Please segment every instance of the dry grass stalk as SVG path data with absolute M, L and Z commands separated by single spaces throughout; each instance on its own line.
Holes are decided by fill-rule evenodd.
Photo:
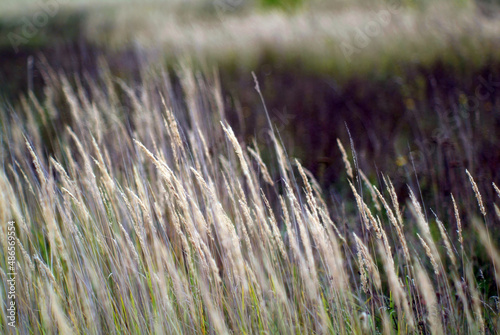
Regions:
M 495 191 L 499 198 L 500 198 L 500 190 L 494 182 L 492 182 L 493 187 Z
M 360 170 L 360 176 L 372 196 L 370 205 L 385 211 L 389 222 L 381 223 L 382 214 L 373 212 L 353 182 L 354 174 L 346 152 L 338 141 L 362 223 L 350 214 L 351 204 L 324 197 L 322 188 L 311 173 L 296 161 L 298 179 L 294 176 L 291 161 L 272 133 L 276 160 L 274 166 L 264 161 L 256 145 L 247 151 L 228 125 L 207 122 L 213 115 L 205 112 L 205 106 L 223 107 L 219 97 L 204 97 L 204 92 L 212 91 L 210 86 L 199 86 L 202 77 L 189 75 L 185 78 L 188 110 L 186 128 L 174 118 L 173 94 L 161 86 L 161 96 L 152 82 L 133 88 L 121 85 L 130 100 L 130 114 L 125 119 L 118 107 L 122 94 L 117 94 L 114 81 L 108 79 L 104 88 L 77 82 L 76 92 L 65 80 L 63 92 L 72 109 L 68 117 L 74 130 L 60 131 L 52 157 L 44 156 L 43 127 L 50 126 L 53 115 L 61 115 L 56 98 L 57 86 L 42 104 L 31 96 L 22 103 L 27 124 L 16 122 L 0 108 L 1 116 L 11 131 L 0 134 L 0 141 L 12 158 L 8 169 L 0 170 L 0 218 L 16 221 L 19 279 L 19 316 L 21 332 L 36 329 L 44 333 L 66 332 L 113 333 L 124 329 L 134 333 L 291 333 L 290 329 L 302 333 L 397 332 L 414 332 L 417 320 L 427 322 L 433 333 L 466 329 L 476 332 L 496 322 L 487 311 L 488 303 L 469 272 L 465 281 L 460 281 L 457 266 L 445 272 L 421 204 L 409 190 L 411 217 L 405 218 L 391 180 L 383 176 L 391 200 L 386 200 Z M 484 227 L 480 227 L 476 245 L 463 219 L 471 216 L 471 212 L 459 214 L 458 207 L 465 199 L 452 198 L 460 244 L 470 250 L 481 245 L 492 260 L 498 285 L 499 252 L 495 242 Z M 408 250 L 419 250 L 404 235 L 403 222 L 407 230 L 418 224 L 418 237 L 436 275 L 436 287 Z M 455 251 L 443 223 L 437 222 L 449 258 L 455 263 Z M 351 272 L 357 261 L 360 269 L 362 287 L 368 294 L 376 292 L 367 300 L 360 317 L 360 300 L 367 297 L 358 287 L 359 277 Z M 485 262 L 465 255 L 462 247 L 462 267 L 485 266 Z M 437 303 L 457 315 L 440 317 L 436 310 Z M 5 250 L 6 225 L 0 225 L 0 249 Z M 391 244 L 403 251 L 404 257 L 393 258 Z M 271 180 L 271 168 L 278 168 L 280 183 Z M 389 318 L 387 301 L 393 298 L 394 312 Z M 347 232 L 355 233 L 351 240 L 344 237 Z M 5 271 L 0 269 L 2 280 L 8 279 Z M 235 150 L 227 153 L 227 143 Z M 500 217 L 498 205 L 492 204 Z M 30 133 L 29 142 L 22 136 Z M 375 242 L 378 253 L 371 249 Z
M 25 142 L 30 154 L 31 155 L 34 166 L 39 178 L 42 185 L 42 187 L 47 184 L 47 180 L 40 161 L 38 157 L 35 153 L 32 147 L 27 138 L 25 138 Z
M 452 248 L 452 245 L 450 241 L 446 232 L 446 230 L 442 222 L 436 217 L 436 221 L 442 238 L 443 239 L 446 250 L 449 257 L 455 267 L 457 266 L 456 258 L 454 252 Z
M 471 184 L 478 203 L 482 215 L 485 216 L 486 216 L 486 211 L 483 202 L 482 197 L 480 193 L 477 185 L 474 180 L 472 176 L 466 168 L 466 174 L 467 174 Z
M 400 209 L 398 198 L 394 187 L 390 179 L 384 175 L 383 178 L 387 186 L 391 199 L 394 208 L 396 213 L 396 216 L 401 227 L 405 226 L 404 225 Z
M 379 203 L 376 192 L 374 191 L 373 186 L 370 182 L 366 176 L 363 172 L 364 171 L 359 170 L 359 174 L 361 177 L 365 184 L 368 188 L 370 192 L 371 198 L 377 210 L 380 211 L 381 209 L 380 203 Z
M 340 140 L 340 139 L 337 138 L 337 143 L 342 155 L 342 159 L 344 163 L 346 170 L 348 176 L 352 179 L 354 178 L 353 171 L 352 167 L 350 163 L 346 152 Z
M 257 162 L 260 168 L 260 170 L 264 179 L 269 185 L 274 186 L 274 183 L 265 164 L 262 160 L 259 153 L 250 148 L 247 148 L 247 149 Z
M 403 232 L 402 226 L 400 226 L 395 216 L 394 215 L 392 210 L 388 204 L 385 199 L 375 186 L 373 186 L 374 189 L 377 195 L 381 201 L 385 209 L 390 221 L 395 228 L 396 228 L 396 232 L 402 247 L 403 253 L 405 258 L 408 263 L 409 265 L 411 260 L 411 259 L 406 239 Z
M 372 258 L 368 249 L 357 235 L 354 232 L 353 234 L 358 247 L 358 258 L 360 261 L 361 268 L 365 265 L 371 276 L 371 280 L 375 285 L 376 289 L 381 289 L 381 281 L 379 272 L 377 267 L 375 263 Z M 367 292 L 367 288 L 365 283 L 364 288 L 365 292 Z M 364 269 L 363 271 L 362 273 L 364 273 Z
M 427 221 L 423 213 L 422 208 L 420 204 L 412 190 L 409 187 L 409 194 L 412 205 L 412 211 L 422 232 L 427 236 L 430 236 L 430 229 Z
M 405 313 L 405 319 L 410 330 L 414 329 L 415 323 L 413 313 L 409 306 L 407 296 L 400 283 L 400 281 L 394 269 L 394 265 L 389 261 L 389 258 L 385 253 L 384 247 L 379 243 L 378 244 L 379 252 L 383 261 L 385 270 L 390 287 L 393 294 L 396 305 L 400 308 L 400 313 Z
M 429 246 L 428 245 L 421 236 L 417 233 L 417 235 L 431 263 L 435 274 L 438 275 L 439 275 L 440 271 L 439 272 L 439 267 L 437 263 Z
M 453 193 L 451 196 L 454 209 L 454 212 L 457 224 L 457 230 L 459 242 L 462 250 L 463 250 L 463 242 L 462 229 L 462 225 L 461 221 L 460 216 L 457 205 L 453 196 Z
M 423 269 L 417 264 L 415 265 L 416 269 L 417 281 L 422 296 L 425 300 L 425 304 L 427 311 L 428 315 L 427 316 L 429 321 L 432 334 L 444 334 L 443 328 L 441 320 L 440 309 L 432 284 L 429 278 Z
M 354 195 L 358 209 L 359 212 L 361 216 L 362 221 L 366 229 L 369 231 L 371 228 L 370 222 L 367 216 L 367 214 L 365 208 L 365 204 L 363 200 L 352 183 L 349 180 L 349 184 Z
M 343 243 L 346 243 L 346 239 L 343 236 L 338 229 L 336 225 L 329 216 L 324 209 L 321 209 L 319 210 L 322 220 L 327 223 L 334 228 L 335 231 L 337 235 Z

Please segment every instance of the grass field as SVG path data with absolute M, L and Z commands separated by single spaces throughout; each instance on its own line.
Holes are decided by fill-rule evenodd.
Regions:
M 6 1 L 0 5 L 0 160 L 0 272 L 1 278 L 0 334 L 497 334 L 500 330 L 500 113 L 497 5 L 493 2 L 451 1 L 356 2 L 288 1 L 218 2 L 202 1 L 100 2 L 66 1 L 44 25 L 35 20 L 44 2 Z M 30 23 L 37 29 L 27 36 Z

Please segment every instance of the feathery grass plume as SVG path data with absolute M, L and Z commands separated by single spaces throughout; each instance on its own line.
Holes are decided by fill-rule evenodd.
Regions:
M 462 250 L 463 250 L 463 242 L 462 229 L 462 225 L 460 216 L 457 205 L 453 196 L 453 194 L 451 194 L 452 203 L 453 203 L 454 212 L 457 224 L 457 230 L 459 242 Z
M 316 196 L 315 198 L 319 203 L 318 207 L 327 208 L 326 204 L 322 198 L 322 188 L 311 171 L 310 171 L 303 166 L 302 165 L 302 169 L 309 179 L 310 182 L 313 190 L 314 190 Z
M 311 299 L 317 299 L 317 291 L 318 279 L 316 269 L 316 263 L 313 254 L 312 246 L 310 241 L 308 228 L 304 219 L 301 207 L 291 188 L 289 184 L 285 184 L 285 185 L 295 219 L 297 224 L 297 228 L 299 236 L 305 251 L 306 268 L 303 268 L 304 278 L 311 281 L 311 285 L 308 285 L 307 288 Z
M 432 284 L 424 269 L 417 263 L 413 266 L 416 268 L 416 277 L 420 292 L 424 300 L 427 311 L 427 318 L 429 322 L 432 334 L 444 334 L 443 327 L 441 320 L 440 309 Z
M 41 184 L 43 189 L 46 184 L 47 184 L 47 180 L 40 161 L 33 149 L 27 138 L 25 136 L 25 142 L 30 154 L 37 173 Z
M 380 203 L 379 203 L 376 192 L 374 191 L 373 186 L 365 175 L 362 170 L 359 170 L 359 174 L 364 182 L 366 186 L 369 190 L 371 197 L 372 201 L 374 204 L 377 210 L 380 211 L 381 209 Z
M 382 238 L 381 230 L 376 219 L 375 218 L 372 214 L 371 211 L 366 204 L 367 203 L 363 203 L 365 212 L 369 222 L 371 223 L 371 226 L 374 230 L 377 238 L 380 239 Z
M 417 233 L 417 237 L 418 237 L 421 243 L 424 248 L 425 252 L 429 258 L 435 274 L 438 275 L 439 275 L 440 271 L 439 272 L 439 267 L 430 248 L 423 238 Z
M 39 268 L 47 279 L 49 279 L 54 288 L 59 292 L 60 292 L 58 284 L 51 270 L 43 261 L 38 255 L 34 255 L 33 258 L 35 261 Z
M 243 218 L 246 220 L 247 224 L 249 227 L 250 233 L 253 233 L 252 225 L 253 219 L 251 216 L 251 212 L 250 209 L 245 201 L 239 200 L 239 203 L 241 207 L 242 213 Z M 245 242 L 251 254 L 253 254 L 253 250 L 252 243 L 249 236 L 248 232 L 245 226 L 245 224 L 242 224 L 241 227 L 243 234 L 243 239 Z
M 357 235 L 354 232 L 353 234 L 358 247 L 358 258 L 360 261 L 361 268 L 364 265 L 370 274 L 371 281 L 374 283 L 377 289 L 381 289 L 381 281 L 379 272 L 377 267 L 370 254 L 368 249 Z M 365 293 L 368 291 L 365 282 L 364 289 Z M 366 272 L 365 275 L 366 277 Z
M 53 319 L 50 312 L 51 310 L 50 306 L 48 305 L 47 298 L 46 282 L 40 277 L 38 277 L 34 286 L 37 288 L 36 293 L 35 299 L 37 300 L 37 306 L 39 306 L 40 318 L 39 323 L 43 328 L 48 330 L 53 331 Z M 84 304 L 88 301 L 85 299 L 83 299 L 82 304 Z
M 398 198 L 393 185 L 390 179 L 384 175 L 383 176 L 384 182 L 385 182 L 387 186 L 386 186 L 389 192 L 393 206 L 395 210 L 396 216 L 401 227 L 405 226 L 404 225 L 400 209 Z
M 494 203 L 495 212 L 498 218 L 500 219 L 500 208 L 495 204 Z
M 313 214 L 315 218 L 315 219 L 319 221 L 318 211 L 317 210 L 318 206 L 313 191 L 302 166 L 298 160 L 296 158 L 295 163 L 298 168 L 299 172 L 305 186 L 306 192 L 307 203 L 308 203 L 310 210 Z
M 355 198 L 359 213 L 360 213 L 362 222 L 368 231 L 371 229 L 370 222 L 367 216 L 367 214 L 365 210 L 365 204 L 363 200 L 359 195 L 353 184 L 349 181 L 348 181 Z
M 304 261 L 301 249 L 298 243 L 298 237 L 295 230 L 293 225 L 291 219 L 285 199 L 280 195 L 279 197 L 283 216 L 283 220 L 287 229 L 288 238 L 288 242 L 295 258 L 295 260 L 299 262 L 302 266 L 299 268 L 304 268 L 302 267 L 306 266 L 301 264 L 305 262 Z
M 453 249 L 452 250 L 452 245 L 449 239 L 445 228 L 442 222 L 438 219 L 436 215 L 436 222 L 437 224 L 448 255 L 450 259 L 455 267 L 457 266 L 456 259 Z
M 269 185 L 274 186 L 274 183 L 265 164 L 260 156 L 260 154 L 249 147 L 247 149 L 250 153 L 252 157 L 256 160 L 258 164 L 263 177 L 264 181 L 268 183 Z
M 484 216 L 486 216 L 486 211 L 483 202 L 482 197 L 480 193 L 477 185 L 474 180 L 472 176 L 466 168 L 466 174 L 467 174 L 471 184 L 477 200 L 478 204 L 480 208 L 481 214 Z
M 21 253 L 25 262 L 26 262 L 30 271 L 33 272 L 35 271 L 35 268 L 33 263 L 28 253 L 24 247 L 23 246 L 21 242 L 17 237 L 16 239 L 17 245 L 21 251 Z
M 196 127 L 196 133 L 202 145 L 203 152 L 205 157 L 208 162 L 208 167 L 212 168 L 213 167 L 212 156 L 209 151 L 209 149 L 206 141 L 205 136 L 202 131 L 200 127 Z
M 254 186 L 257 184 L 253 179 L 246 159 L 244 155 L 241 147 L 232 129 L 228 124 L 226 127 L 222 121 L 221 122 L 222 127 L 233 147 L 242 167 L 243 173 L 246 179 L 254 201 L 259 204 L 260 200 Z
M 83 114 L 80 105 L 73 89 L 66 76 L 60 76 L 63 87 L 64 96 L 70 107 L 69 109 L 72 117 L 76 125 L 82 125 L 81 115 Z
M 119 227 L 121 230 L 122 234 L 125 238 L 125 240 L 129 249 L 132 253 L 134 260 L 138 263 L 136 264 L 140 264 L 140 258 L 131 239 L 129 235 L 123 226 L 119 221 L 118 223 Z
M 320 214 L 323 221 L 327 223 L 334 228 L 335 232 L 339 238 L 343 243 L 346 243 L 346 239 L 343 236 L 338 229 L 336 225 L 332 220 L 328 214 L 329 213 L 326 213 L 325 209 L 320 208 L 319 211 Z
M 142 250 L 146 253 L 148 249 L 146 248 L 145 239 L 145 234 L 143 230 L 143 225 L 142 227 L 141 222 L 138 217 L 137 212 L 132 206 L 128 198 L 123 191 L 120 190 L 119 193 L 126 206 L 127 209 L 132 218 L 132 225 L 137 236 Z
M 52 157 L 51 156 L 49 160 L 52 165 L 62 177 L 61 181 L 63 184 L 67 189 L 71 189 L 74 187 L 76 187 L 76 183 L 71 179 L 62 165 L 56 160 Z
M 385 209 L 390 221 L 395 228 L 396 228 L 396 232 L 402 248 L 404 256 L 409 265 L 411 260 L 411 259 L 406 239 L 403 231 L 402 226 L 400 226 L 392 210 L 388 204 L 385 199 L 379 191 L 374 185 L 373 187 L 377 195 L 381 201 Z
M 94 149 L 97 154 L 97 159 L 98 160 L 94 159 L 95 164 L 96 164 L 103 175 L 104 184 L 105 184 L 109 192 L 114 192 L 115 188 L 115 186 L 112 175 L 110 173 L 107 168 L 105 163 L 100 149 L 94 137 L 92 136 L 91 135 L 92 143 Z
M 377 215 L 377 225 L 381 233 L 383 244 L 385 249 L 386 255 L 389 258 L 389 262 L 393 265 L 394 265 L 394 261 L 391 249 L 391 247 L 388 240 L 387 235 L 384 228 L 383 227 L 379 217 Z
M 388 204 L 385 199 L 375 185 L 373 188 L 378 197 L 381 201 L 385 209 L 390 222 L 394 227 L 398 227 L 399 225 L 397 219 L 396 219 L 392 210 Z
M 344 163 L 346 170 L 348 176 L 352 179 L 354 178 L 352 167 L 350 163 L 346 152 L 340 140 L 340 139 L 337 138 L 337 143 L 340 150 L 341 151 L 342 159 Z
M 267 209 L 268 210 L 271 227 L 274 240 L 278 247 L 284 259 L 287 260 L 288 258 L 285 249 L 278 226 L 274 213 L 271 207 L 267 198 L 261 188 L 261 192 L 262 198 Z
M 17 171 L 21 172 L 21 174 L 23 178 L 24 181 L 28 187 L 29 192 L 34 196 L 36 196 L 36 194 L 32 184 L 29 180 L 28 177 L 17 161 L 16 162 Z
M 410 208 L 413 214 L 417 221 L 417 223 L 422 231 L 426 236 L 430 236 L 430 230 L 429 225 L 423 213 L 422 208 L 411 188 L 408 188 L 410 198 L 412 205 Z
M 164 118 L 164 124 L 168 134 L 171 140 L 172 150 L 174 155 L 175 161 L 178 161 L 178 152 L 182 153 L 184 148 L 181 136 L 179 131 L 178 124 L 172 112 L 168 107 L 162 94 L 161 97 L 162 103 L 165 109 L 166 118 Z
M 494 182 L 492 182 L 493 187 L 495 191 L 499 198 L 500 198 L 500 190 Z
M 69 323 L 63 310 L 61 307 L 60 300 L 58 296 L 50 286 L 48 288 L 50 297 L 51 305 L 51 311 L 57 324 L 58 331 L 62 334 L 67 334 L 69 335 L 74 333 L 72 328 Z
M 402 318 L 403 315 L 405 315 L 405 319 L 408 327 L 410 331 L 414 329 L 415 325 L 415 321 L 412 310 L 410 308 L 406 294 L 395 271 L 394 266 L 389 260 L 389 257 L 385 253 L 385 249 L 379 241 L 377 244 L 380 255 L 383 262 L 385 271 L 389 285 L 391 291 L 394 296 L 394 300 L 398 308 L 398 315 Z

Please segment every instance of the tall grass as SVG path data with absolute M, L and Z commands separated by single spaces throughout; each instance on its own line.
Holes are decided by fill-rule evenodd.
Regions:
M 500 261 L 498 246 L 485 227 L 499 220 L 498 199 L 482 197 L 478 189 L 492 185 L 479 185 L 469 176 L 478 201 L 477 212 L 463 214 L 465 199 L 453 198 L 455 218 L 427 218 L 424 204 L 416 198 L 417 190 L 408 190 L 408 198 L 398 198 L 389 176 L 375 186 L 350 160 L 348 151 L 339 143 L 348 173 L 345 185 L 352 187 L 353 199 L 343 199 L 344 206 L 357 206 L 358 215 L 332 216 L 331 207 L 311 173 L 297 161 L 289 158 L 276 133 L 271 133 L 274 156 L 270 162 L 261 158 L 259 146 L 241 143 L 225 119 L 218 81 L 197 76 L 186 70 L 181 75 L 184 101 L 177 100 L 166 74 L 159 80 L 147 80 L 133 88 L 105 74 L 101 82 L 83 81 L 45 70 L 47 84 L 43 99 L 30 94 L 21 100 L 20 109 L 4 104 L 1 117 L 3 167 L 0 171 L 1 275 L 6 285 L 6 223 L 14 219 L 17 233 L 17 329 L 19 333 L 73 334 L 207 334 L 254 333 L 293 334 L 326 333 L 340 334 L 397 333 L 473 334 L 498 332 Z M 472 241 L 490 256 L 488 263 L 469 253 L 462 246 Z M 494 278 L 485 282 L 477 271 L 478 267 L 492 266 Z M 0 332 L 8 333 L 5 303 L 0 310 Z M 474 226 L 477 233 L 462 234 L 462 226 Z M 4 284 L 0 293 L 5 302 Z

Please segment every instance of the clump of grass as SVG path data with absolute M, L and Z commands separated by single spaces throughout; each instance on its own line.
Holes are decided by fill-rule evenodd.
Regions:
M 185 102 L 176 101 L 167 80 L 144 82 L 133 89 L 125 84 L 115 85 L 112 78 L 73 87 L 65 77 L 52 73 L 52 84 L 46 87 L 47 96 L 39 100 L 32 96 L 18 109 L 2 106 L 2 156 L 5 168 L 0 171 L 0 221 L 15 220 L 18 246 L 17 330 L 21 333 L 98 333 L 121 334 L 165 333 L 194 334 L 265 333 L 331 333 L 335 334 L 370 333 L 482 333 L 499 331 L 497 307 L 493 302 L 499 283 L 493 281 L 494 291 L 479 285 L 473 269 L 499 264 L 498 248 L 485 228 L 476 223 L 479 236 L 461 233 L 474 213 L 460 217 L 458 207 L 465 199 L 453 199 L 462 255 L 460 263 L 455 257 L 455 243 L 446 230 L 446 220 L 427 221 L 420 203 L 410 189 L 407 208 L 396 193 L 389 178 L 384 176 L 384 185 L 372 185 L 362 171 L 352 171 L 348 156 L 339 142 L 359 215 L 336 216 L 313 176 L 300 163 L 289 158 L 281 144 L 273 135 L 274 161 L 263 160 L 257 145 L 251 148 L 239 141 L 229 124 L 222 120 L 221 99 L 213 83 L 187 71 L 182 77 Z M 480 262 L 462 247 L 471 241 L 486 251 L 491 263 Z M 41 134 L 47 125 L 59 131 L 49 154 Z M 3 223 L 0 238 L 2 254 L 1 276 L 5 280 L 6 231 Z M 494 199 L 481 197 L 469 173 L 481 208 L 494 204 Z M 0 330 L 8 332 L 5 305 L 0 310 Z M 54 123 L 64 113 L 70 127 Z M 497 220 L 484 211 L 484 219 Z M 128 102 L 125 113 L 120 99 Z M 349 205 L 354 200 L 347 198 L 341 201 Z

